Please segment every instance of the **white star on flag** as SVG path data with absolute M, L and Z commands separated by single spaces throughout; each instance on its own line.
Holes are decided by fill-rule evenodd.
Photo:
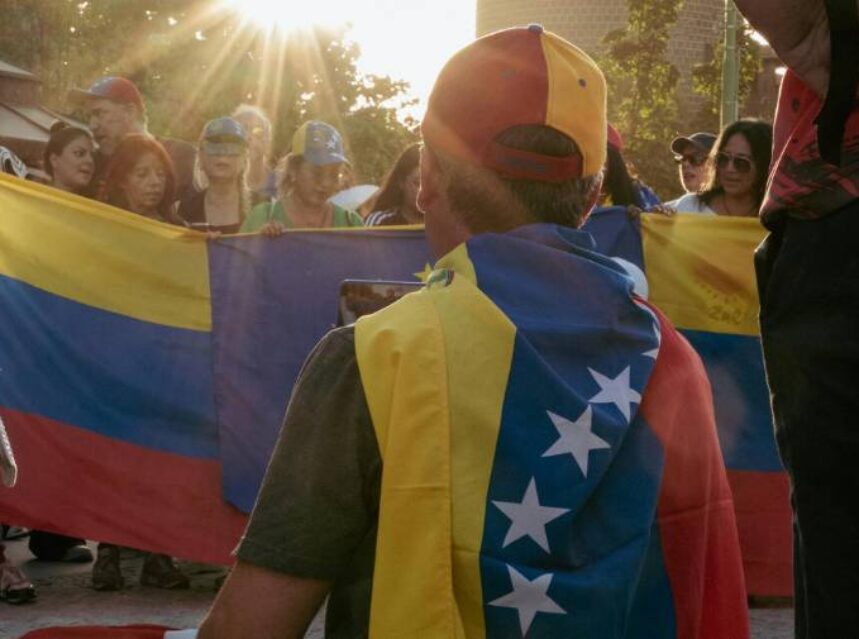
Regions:
M 548 411 L 548 415 L 557 430 L 559 437 L 551 447 L 543 453 L 542 457 L 548 457 L 566 454 L 571 454 L 578 465 L 583 475 L 587 477 L 590 450 L 599 449 L 610 449 L 610 444 L 592 432 L 592 409 L 589 405 L 582 414 L 575 422 Z
M 330 139 L 329 139 L 327 143 L 327 149 L 332 150 L 336 149 L 337 143 L 336 145 L 336 141 L 332 138 Z
M 546 525 L 569 511 L 569 509 L 542 506 L 539 501 L 535 480 L 532 476 L 521 503 L 495 501 L 491 502 L 498 508 L 510 519 L 511 523 L 503 543 L 504 548 L 523 537 L 531 537 L 546 553 L 550 552 L 546 531 Z
M 649 306 L 638 300 L 634 300 L 637 306 L 648 313 L 653 321 L 653 326 L 654 334 L 657 344 L 657 348 L 651 350 L 643 353 L 642 356 L 651 358 L 656 360 L 659 352 L 659 347 L 661 344 L 661 332 L 660 323 L 658 318 Z
M 554 576 L 550 573 L 542 575 L 531 581 L 508 564 L 508 569 L 513 589 L 510 593 L 490 602 L 489 605 L 500 607 L 514 608 L 518 611 L 520 626 L 523 637 L 527 634 L 535 616 L 539 612 L 551 614 L 566 614 L 568 613 L 546 594 Z
M 614 379 L 610 378 L 592 369 L 588 369 L 594 379 L 600 386 L 600 391 L 588 401 L 597 404 L 606 403 L 616 405 L 628 422 L 631 415 L 630 407 L 632 403 L 640 403 L 641 395 L 630 386 L 630 367 L 628 367 Z

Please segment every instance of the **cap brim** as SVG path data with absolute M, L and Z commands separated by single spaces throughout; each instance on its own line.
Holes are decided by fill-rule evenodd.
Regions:
M 703 147 L 694 141 L 689 138 L 685 137 L 676 137 L 672 142 L 670 146 L 672 152 L 677 153 L 682 153 L 683 150 L 689 146 L 703 149 Z
M 103 98 L 103 97 L 78 88 L 76 88 L 69 90 L 68 95 L 69 101 L 76 104 L 81 104 L 86 102 L 91 99 Z
M 316 166 L 324 166 L 338 164 L 348 164 L 346 157 L 341 154 L 315 151 L 308 151 L 302 155 L 305 161 Z
M 240 142 L 212 142 L 204 141 L 202 146 L 204 151 L 208 154 L 213 155 L 239 155 L 246 151 L 246 145 Z

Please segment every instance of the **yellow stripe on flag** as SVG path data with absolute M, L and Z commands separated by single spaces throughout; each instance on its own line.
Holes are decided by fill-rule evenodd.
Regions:
M 0 274 L 76 302 L 148 322 L 200 331 L 210 331 L 212 326 L 206 241 L 204 235 L 151 220 L 51 188 L 0 174 Z
M 480 560 L 487 495 L 515 337 L 515 327 L 471 282 L 474 271 L 464 248 L 439 265 L 457 269 L 451 284 L 422 290 L 356 324 L 356 351 L 363 384 L 383 459 L 382 489 L 369 637 L 417 637 L 482 639 L 485 635 Z
M 683 214 L 670 217 L 652 214 L 642 216 L 642 234 L 645 268 L 650 289 L 650 301 L 663 310 L 678 328 L 741 335 L 757 335 L 759 305 L 753 263 L 754 250 L 764 238 L 766 231 L 757 219 Z

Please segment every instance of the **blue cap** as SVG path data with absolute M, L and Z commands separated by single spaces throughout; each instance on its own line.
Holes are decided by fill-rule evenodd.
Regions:
M 204 151 L 211 155 L 239 155 L 247 148 L 247 135 L 241 124 L 231 117 L 221 117 L 209 121 L 204 127 L 202 137 L 202 146 Z
M 312 120 L 301 125 L 294 135 L 292 141 L 292 153 L 303 156 L 304 160 L 314 165 L 319 166 L 344 163 L 348 162 L 345 156 L 342 138 L 339 132 L 333 127 L 323 122 Z

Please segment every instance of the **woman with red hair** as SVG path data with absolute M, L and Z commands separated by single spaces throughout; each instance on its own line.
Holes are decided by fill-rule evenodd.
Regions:
M 101 199 L 107 203 L 154 220 L 181 225 L 181 220 L 174 213 L 175 174 L 172 162 L 164 147 L 152 137 L 142 134 L 131 134 L 123 139 L 112 156 L 107 169 Z M 168 589 L 182 589 L 190 587 L 188 577 L 181 572 L 167 555 L 146 552 L 141 575 L 141 584 Z M 124 581 L 120 568 L 120 546 L 104 543 L 99 543 L 96 562 L 93 568 L 92 581 L 94 589 L 111 591 L 123 589 Z
M 112 156 L 106 171 L 106 177 L 100 199 L 108 203 L 149 218 L 174 224 L 182 224 L 174 212 L 176 178 L 172 161 L 164 148 L 156 139 L 144 134 L 131 134 L 124 138 Z

